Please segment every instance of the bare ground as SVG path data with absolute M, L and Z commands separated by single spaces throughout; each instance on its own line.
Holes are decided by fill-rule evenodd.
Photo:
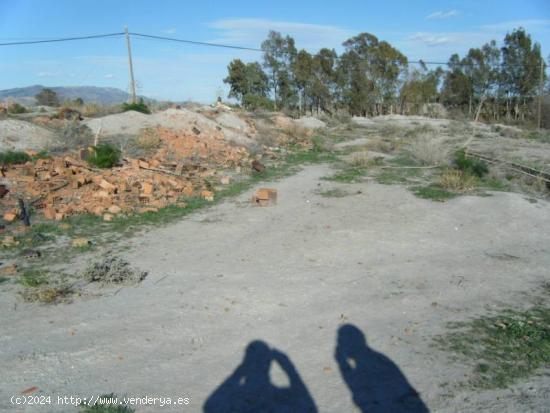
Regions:
M 392 360 L 432 412 L 490 412 L 545 411 L 550 397 L 549 376 L 537 375 L 506 390 L 471 390 L 459 386 L 471 369 L 432 346 L 432 338 L 446 331 L 447 322 L 467 320 L 503 306 L 524 306 L 547 278 L 550 265 L 550 203 L 543 200 L 533 203 L 516 193 L 494 193 L 488 197 L 463 196 L 442 204 L 416 198 L 402 186 L 385 186 L 372 183 L 334 184 L 319 179 L 331 172 L 329 166 L 312 166 L 273 185 L 279 190 L 279 205 L 267 208 L 251 207 L 248 194 L 198 213 L 171 226 L 156 229 L 129 241 L 131 247 L 124 256 L 136 267 L 149 272 L 149 276 L 138 286 L 106 291 L 104 295 L 55 306 L 22 303 L 9 292 L 0 292 L 0 371 L 9 373 L 0 375 L 0 410 L 12 410 L 8 397 L 35 385 L 43 395 L 88 395 L 114 392 L 120 395 L 189 397 L 192 403 L 185 407 L 164 407 L 162 411 L 201 411 L 204 402 L 241 362 L 246 345 L 257 338 L 287 355 L 321 412 L 358 412 L 334 357 L 337 329 L 348 322 L 364 332 L 369 346 Z M 347 197 L 325 198 L 318 191 L 337 187 L 350 193 Z M 58 406 L 20 409 L 20 411 L 60 411 Z M 159 407 L 138 407 L 136 411 L 160 411 Z M 280 384 L 283 373 L 274 371 L 273 380 Z

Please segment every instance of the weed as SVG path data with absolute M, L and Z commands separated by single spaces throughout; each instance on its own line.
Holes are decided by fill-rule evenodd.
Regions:
M 93 133 L 89 127 L 76 121 L 67 122 L 58 133 L 55 140 L 50 148 L 52 152 L 63 152 L 69 150 L 90 146 L 93 142 Z
M 533 131 L 527 132 L 524 134 L 525 138 L 535 140 L 546 143 L 550 143 L 550 131 L 548 130 L 543 130 L 539 131 Z
M 22 114 L 27 112 L 27 109 L 22 105 L 16 102 L 14 102 L 8 106 L 8 113 L 13 114 Z
M 27 153 L 20 151 L 7 151 L 5 152 L 0 152 L 0 165 L 4 165 L 23 164 L 31 160 L 31 157 Z
M 495 316 L 486 316 L 478 318 L 464 325 L 454 326 L 457 330 L 438 338 L 436 342 L 441 348 L 458 353 L 474 362 L 473 377 L 468 382 L 475 387 L 482 388 L 505 388 L 519 379 L 527 377 L 540 367 L 547 366 L 550 361 L 550 307 L 536 306 L 526 311 L 506 310 Z
M 23 286 L 28 287 L 37 287 L 47 283 L 50 275 L 46 272 L 30 269 L 28 269 L 20 276 L 19 281 Z
M 123 111 L 135 111 L 140 112 L 146 114 L 150 114 L 151 112 L 148 106 L 144 103 L 143 99 L 140 99 L 140 101 L 136 103 L 123 103 L 122 106 Z
M 467 157 L 464 148 L 455 153 L 455 157 L 454 162 L 457 168 L 463 171 L 467 171 L 481 178 L 489 171 L 486 163 L 480 160 L 472 158 Z
M 448 190 L 454 192 L 465 192 L 470 191 L 474 189 L 476 184 L 476 179 L 470 172 L 466 171 L 459 170 L 453 169 L 448 169 L 443 171 L 439 178 L 439 184 L 443 189 Z
M 92 156 L 88 157 L 87 161 L 92 164 L 98 167 L 103 168 L 110 168 L 116 165 L 119 161 L 121 153 L 119 149 L 113 145 L 106 143 L 104 143 L 97 146 L 93 147 L 94 153 Z
M 332 189 L 330 189 L 322 191 L 319 192 L 319 195 L 324 197 L 339 198 L 344 197 L 349 195 L 349 193 L 343 190 L 336 188 Z
M 69 285 L 51 286 L 41 286 L 40 287 L 28 290 L 24 290 L 21 294 L 25 301 L 32 302 L 38 301 L 47 304 L 55 303 L 60 301 L 69 296 L 73 293 L 73 289 Z
M 446 162 L 448 154 L 447 150 L 441 142 L 437 141 L 433 135 L 429 134 L 424 134 L 411 141 L 408 147 L 408 151 L 414 159 L 417 159 L 422 165 L 439 165 Z
M 362 151 L 358 152 L 354 152 L 351 156 L 349 162 L 353 166 L 359 168 L 364 168 L 374 166 L 378 166 L 382 165 L 384 161 L 384 157 L 371 157 L 368 151 Z
M 346 168 L 338 172 L 331 176 L 321 178 L 325 180 L 346 183 L 353 183 L 360 182 L 367 171 L 363 168 L 353 167 L 349 167 L 351 168 Z
M 95 282 L 119 284 L 136 283 L 142 281 L 147 276 L 147 272 L 136 271 L 131 268 L 130 263 L 118 257 L 110 256 L 109 255 L 100 261 L 92 264 L 84 271 L 84 278 L 91 282 Z
M 430 199 L 436 201 L 443 202 L 456 196 L 455 194 L 435 185 L 431 185 L 427 186 L 419 186 L 411 188 L 414 194 L 418 197 L 425 199 Z

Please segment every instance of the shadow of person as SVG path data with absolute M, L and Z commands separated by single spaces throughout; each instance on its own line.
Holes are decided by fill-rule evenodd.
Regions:
M 347 324 L 339 328 L 335 356 L 342 376 L 352 394 L 353 401 L 362 413 L 424 413 L 429 411 L 417 392 L 409 383 L 396 364 L 383 354 L 375 351 L 368 347 L 364 334 L 354 325 Z
M 250 412 L 289 413 L 304 413 L 317 412 L 316 406 L 305 385 L 288 357 L 283 353 L 271 348 L 263 341 L 253 341 L 247 347 L 243 361 L 227 379 L 209 396 L 203 407 L 204 413 L 246 413 Z M 272 362 L 277 362 L 288 378 L 289 387 L 279 387 L 272 384 L 270 378 L 269 373 Z

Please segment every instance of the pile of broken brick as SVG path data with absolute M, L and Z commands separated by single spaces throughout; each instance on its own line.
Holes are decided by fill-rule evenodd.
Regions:
M 123 158 L 122 164 L 110 169 L 96 169 L 85 161 L 89 151 L 81 150 L 78 155 L 67 155 L 38 160 L 21 165 L 4 166 L 1 170 L 0 199 L 4 220 L 10 222 L 19 218 L 18 200 L 23 199 L 26 205 L 40 211 L 46 219 L 61 220 L 70 215 L 88 213 L 103 217 L 104 221 L 110 221 L 119 213 L 140 213 L 157 210 L 170 205 L 185 206 L 185 197 L 201 197 L 210 201 L 214 200 L 215 189 L 231 182 L 227 172 L 238 171 L 245 165 L 250 165 L 250 155 L 246 149 L 232 146 L 218 137 L 210 139 L 168 130 L 158 130 L 164 144 L 148 159 L 137 159 Z

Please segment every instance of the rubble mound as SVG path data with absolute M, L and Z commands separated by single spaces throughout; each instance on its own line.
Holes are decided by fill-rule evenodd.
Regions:
M 97 282 L 105 284 L 134 284 L 142 281 L 147 276 L 147 272 L 138 271 L 132 268 L 129 262 L 119 257 L 108 255 L 100 261 L 99 261 L 90 265 L 84 272 L 84 277 L 91 282 Z
M 95 133 L 100 132 L 101 136 L 124 135 L 138 135 L 142 129 L 147 127 L 154 126 L 154 121 L 149 117 L 151 116 L 135 111 L 127 111 L 125 112 L 106 116 L 99 118 L 89 119 L 82 122 L 86 125 Z
M 50 145 L 54 140 L 54 134 L 47 129 L 42 127 L 25 121 L 13 119 L 6 119 L 4 120 L 0 120 L 0 151 L 17 150 L 23 150 L 28 149 L 35 150 L 39 150 Z
M 294 121 L 296 124 L 304 128 L 311 129 L 319 129 L 324 128 L 326 127 L 326 123 L 321 120 L 318 119 L 313 117 L 303 117 Z
M 250 155 L 245 148 L 230 145 L 219 131 L 213 135 L 205 135 L 180 131 L 156 126 L 146 132 L 155 134 L 161 145 L 149 160 L 124 158 L 121 165 L 110 169 L 100 169 L 89 166 L 85 160 L 70 156 L 41 159 L 21 165 L 7 166 L 4 171 L 7 192 L 3 195 L 2 204 L 10 215 L 17 216 L 17 199 L 22 198 L 49 219 L 61 220 L 72 214 L 87 213 L 103 216 L 103 220 L 110 221 L 119 213 L 138 213 L 154 211 L 172 204 L 184 207 L 186 203 L 181 199 L 196 196 L 212 197 L 212 185 L 221 182 L 222 178 L 217 172 L 233 168 L 239 168 L 249 163 Z M 86 157 L 86 151 L 82 151 L 81 157 Z

